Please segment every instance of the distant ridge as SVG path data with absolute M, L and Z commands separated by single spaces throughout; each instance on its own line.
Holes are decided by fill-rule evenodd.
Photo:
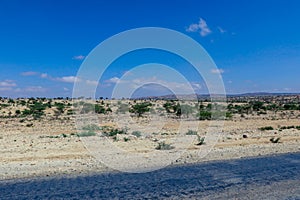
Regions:
M 217 97 L 221 97 L 224 95 L 212 94 L 213 95 L 207 94 L 186 94 L 188 95 L 178 94 L 180 95 L 168 94 L 170 95 L 154 96 L 138 97 L 130 98 L 133 99 L 139 99 L 144 100 L 148 99 L 161 100 L 173 100 L 177 99 L 182 100 L 192 100 L 197 98 L 198 99 L 204 99 L 211 98 L 211 96 Z M 289 96 L 300 95 L 300 93 L 278 93 L 260 92 L 254 92 L 252 93 L 233 94 L 226 94 L 226 97 L 256 97 L 277 96 Z

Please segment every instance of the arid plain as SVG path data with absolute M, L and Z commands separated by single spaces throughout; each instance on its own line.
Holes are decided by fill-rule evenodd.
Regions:
M 0 180 L 8 179 L 67 175 L 73 176 L 117 170 L 134 172 L 147 171 L 169 165 L 173 165 L 265 155 L 300 151 L 300 107 L 298 94 L 297 95 L 281 96 L 229 98 L 227 103 L 212 103 L 206 100 L 193 101 L 159 100 L 81 100 L 33 98 L 29 99 L 1 99 L 0 144 Z M 221 114 L 214 117 L 213 107 L 218 107 Z

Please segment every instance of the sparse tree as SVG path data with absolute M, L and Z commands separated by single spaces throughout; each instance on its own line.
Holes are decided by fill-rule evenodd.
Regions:
M 141 117 L 145 112 L 149 112 L 150 111 L 150 107 L 153 105 L 149 102 L 144 102 L 142 103 L 137 103 L 131 106 L 131 110 L 130 108 L 129 112 L 137 114 L 138 117 Z

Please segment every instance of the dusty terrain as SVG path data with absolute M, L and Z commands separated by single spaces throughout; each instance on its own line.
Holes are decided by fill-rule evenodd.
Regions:
M 116 113 L 118 102 L 110 102 L 113 111 L 108 114 L 98 114 L 96 125 L 100 127 L 98 131 L 94 129 L 95 135 L 87 137 L 79 137 L 76 116 L 63 114 L 55 118 L 53 108 L 45 111 L 49 114 L 39 119 L 28 118 L 24 120 L 9 117 L 1 118 L 0 125 L 0 180 L 7 179 L 38 176 L 73 175 L 102 172 L 112 170 L 118 170 L 134 172 L 147 171 L 165 166 L 170 164 L 174 165 L 212 160 L 219 160 L 291 152 L 300 152 L 300 130 L 296 128 L 280 129 L 280 127 L 299 126 L 298 111 L 288 118 L 280 117 L 274 118 L 273 113 L 261 116 L 251 115 L 244 117 L 237 115 L 230 119 L 220 121 L 197 120 L 193 118 L 186 118 L 178 119 L 174 117 L 163 116 L 156 113 L 149 114 L 143 117 L 138 117 L 127 114 Z M 117 134 L 112 137 L 106 136 L 102 133 L 107 129 L 122 129 L 126 126 L 126 134 Z M 188 130 L 196 131 L 197 135 L 205 138 L 204 144 L 198 145 L 197 136 L 194 134 L 187 135 Z M 163 142 L 173 147 L 166 150 L 157 149 L 158 145 Z M 260 130 L 261 127 L 273 126 L 274 130 Z M 270 138 L 280 138 L 279 143 L 271 143 Z M 140 135 L 133 135 L 133 131 L 139 131 Z M 10 110 L 16 110 L 15 105 Z

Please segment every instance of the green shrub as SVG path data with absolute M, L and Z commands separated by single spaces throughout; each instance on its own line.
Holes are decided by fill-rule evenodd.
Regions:
M 65 133 L 61 134 L 61 136 L 65 138 L 68 137 L 67 134 L 63 134 Z
M 65 113 L 64 112 L 65 108 L 65 104 L 64 103 L 56 102 L 55 101 L 54 105 L 56 108 L 59 114 Z
M 286 126 L 280 127 L 280 130 L 289 129 L 298 129 L 299 131 L 300 127 L 300 126 L 295 126 L 291 125 L 293 126 Z
M 296 127 L 292 125 L 293 126 L 288 126 L 287 129 L 294 129 Z
M 48 136 L 48 138 L 59 138 L 59 136 L 57 135 L 55 136 Z
M 133 135 L 137 137 L 141 137 L 141 135 L 142 135 L 140 131 L 133 131 L 132 134 Z
M 12 104 L 16 102 L 12 99 L 10 99 L 9 98 L 8 103 Z
M 70 110 L 67 110 L 67 115 L 73 115 L 75 113 L 72 109 L 68 109 Z
M 106 130 L 102 133 L 106 136 L 116 136 L 118 134 L 127 134 L 127 129 L 126 128 L 124 129 L 114 129 Z
M 83 125 L 82 130 L 94 131 L 101 130 L 101 127 L 100 127 L 95 124 L 90 124 L 85 126 L 84 127 Z
M 273 143 L 279 143 L 280 137 L 276 138 L 277 139 L 274 138 L 272 138 L 269 140 Z
M 22 115 L 27 116 L 27 115 L 31 115 L 32 113 L 30 110 L 26 109 L 22 111 Z
M 33 123 L 28 123 L 30 124 L 26 124 L 26 127 L 33 127 Z
M 79 133 L 76 135 L 79 137 L 83 137 L 96 136 L 96 133 L 91 131 L 87 131 L 89 132 L 85 132 Z
M 153 105 L 149 102 L 144 102 L 142 103 L 138 103 L 134 105 L 132 105 L 130 110 L 129 111 L 129 112 L 137 114 L 138 117 L 141 117 L 145 112 L 149 112 L 150 110 L 150 106 L 151 106 Z
M 176 148 L 171 145 L 172 144 L 167 144 L 164 142 L 159 142 L 157 147 L 154 149 L 159 150 L 170 150 Z
M 197 135 L 197 139 L 198 143 L 195 145 L 201 145 L 205 144 L 204 139 L 205 141 L 205 137 L 200 137 L 202 136 Z
M 16 115 L 20 115 L 21 113 L 21 111 L 20 110 L 16 110 L 15 113 Z
M 9 104 L 0 104 L 0 107 L 5 108 L 5 107 L 9 107 L 11 105 Z
M 201 120 L 210 120 L 212 116 L 212 113 L 209 111 L 208 111 L 203 110 L 199 112 L 198 115 L 198 119 Z
M 118 141 L 118 139 L 116 135 L 112 137 L 113 141 Z
M 233 115 L 231 112 L 226 112 L 226 119 L 232 119 Z
M 197 131 L 191 130 L 187 130 L 189 131 L 185 134 L 188 135 L 197 135 Z
M 274 130 L 275 129 L 271 126 L 265 126 L 267 127 L 262 127 L 258 129 L 262 131 L 270 130 Z
M 97 104 L 95 106 L 95 113 L 101 114 L 105 114 L 107 112 L 105 108 L 103 108 L 105 107 Z

